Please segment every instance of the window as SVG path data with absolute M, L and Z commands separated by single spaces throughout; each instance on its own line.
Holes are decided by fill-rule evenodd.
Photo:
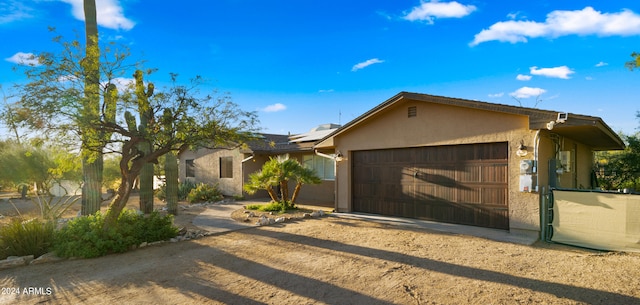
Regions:
M 233 178 L 233 157 L 220 157 L 220 178 Z
M 303 164 L 305 167 L 313 169 L 320 178 L 324 180 L 335 180 L 335 160 L 315 155 L 303 155 Z
M 194 160 L 192 159 L 189 159 L 185 160 L 185 176 L 188 177 L 195 177 L 195 167 Z

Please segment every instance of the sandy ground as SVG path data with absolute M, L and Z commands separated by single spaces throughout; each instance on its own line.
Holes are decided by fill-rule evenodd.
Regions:
M 80 304 L 381 304 L 640 304 L 640 254 L 598 252 L 554 244 L 538 243 L 528 246 L 492 241 L 480 238 L 330 216 L 319 219 L 307 219 L 269 226 L 250 228 L 210 236 L 196 240 L 145 247 L 131 252 L 92 259 L 82 259 L 22 267 L 0 271 L 0 304 Z M 188 225 L 198 209 L 188 209 L 175 222 Z

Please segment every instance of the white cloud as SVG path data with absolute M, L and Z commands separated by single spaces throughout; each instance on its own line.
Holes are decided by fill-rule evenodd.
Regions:
M 602 61 L 598 63 L 594 66 L 599 67 L 606 66 L 609 64 L 604 62 L 602 62 Z
M 322 89 L 317 92 L 321 93 L 329 93 L 334 92 L 334 89 Z
M 487 95 L 491 98 L 498 98 L 504 96 L 504 92 L 499 92 L 501 93 L 492 94 Z
M 364 62 L 359 63 L 353 66 L 351 71 L 355 72 L 356 71 L 367 67 L 374 64 L 383 63 L 384 61 L 377 58 L 372 58 L 374 59 L 370 59 Z
M 531 80 L 532 76 L 530 75 L 528 75 L 518 74 L 516 77 L 517 80 L 523 81 L 527 81 Z
M 117 29 L 129 30 L 136 26 L 134 22 L 124 16 L 123 9 L 118 0 L 100 0 L 96 1 L 97 21 L 98 25 L 108 28 L 119 30 Z M 72 5 L 72 14 L 76 19 L 84 21 L 84 17 L 83 0 L 59 0 Z
M 415 7 L 403 17 L 405 20 L 414 21 L 425 21 L 430 24 L 433 24 L 435 18 L 461 18 L 470 14 L 477 9 L 472 5 L 464 5 L 455 1 L 451 2 L 439 2 L 436 0 L 432 0 L 428 2 L 422 1 L 420 6 Z
M 275 112 L 282 111 L 286 110 L 287 107 L 283 104 L 279 103 L 275 103 L 277 104 L 270 105 L 262 109 L 262 111 L 267 112 Z
M 586 76 L 588 77 L 585 77 L 585 80 L 589 81 L 594 80 L 594 78 L 590 76 Z
M 538 67 L 534 66 L 529 68 L 532 75 L 538 75 L 553 78 L 570 79 L 569 75 L 575 73 L 575 72 L 566 66 L 562 66 L 551 68 L 542 68 L 538 69 Z
M 629 10 L 625 9 L 618 13 L 602 13 L 593 9 L 592 7 L 585 7 L 584 9 L 572 11 L 563 11 L 559 10 L 550 12 L 544 22 L 526 21 L 517 21 L 511 20 L 496 23 L 476 34 L 470 45 L 474 46 L 487 41 L 497 41 L 514 43 L 523 42 L 527 42 L 528 38 L 548 37 L 552 38 L 569 35 L 628 36 L 640 34 L 640 16 Z
M 517 98 L 527 98 L 539 96 L 546 92 L 546 90 L 539 88 L 523 87 L 511 93 L 510 92 L 510 96 Z
M 7 24 L 15 21 L 32 18 L 31 12 L 33 9 L 24 5 L 25 4 L 19 1 L 11 0 L 4 3 L 0 4 L 0 24 Z
M 8 58 L 5 58 L 6 61 L 11 62 L 16 64 L 32 66 L 37 66 L 41 65 L 37 58 L 33 53 L 29 53 L 19 52 Z

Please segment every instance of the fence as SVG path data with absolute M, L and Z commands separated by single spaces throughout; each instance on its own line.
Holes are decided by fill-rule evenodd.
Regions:
M 595 249 L 615 251 L 640 252 L 640 195 L 598 191 L 568 190 L 555 189 L 547 190 L 543 189 L 541 195 L 541 240 Z

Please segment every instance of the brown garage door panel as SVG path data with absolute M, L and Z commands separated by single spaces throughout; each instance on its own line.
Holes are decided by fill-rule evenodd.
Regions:
M 352 186 L 354 211 L 415 218 L 496 228 L 508 229 L 507 183 L 508 179 L 507 143 L 487 143 L 482 144 L 361 151 L 353 152 L 353 175 Z

